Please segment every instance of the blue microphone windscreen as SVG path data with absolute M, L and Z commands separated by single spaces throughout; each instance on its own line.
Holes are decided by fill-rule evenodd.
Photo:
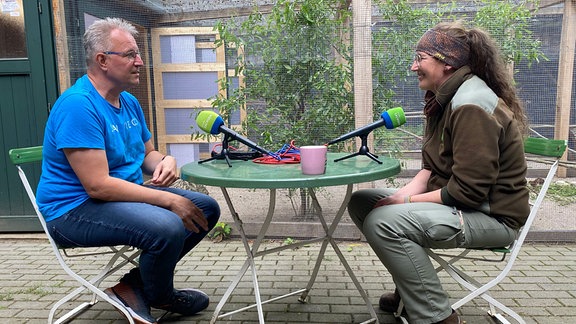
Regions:
M 400 107 L 396 107 L 388 110 L 382 113 L 381 117 L 384 119 L 386 128 L 388 129 L 392 129 L 398 127 L 402 125 L 406 122 L 406 118 L 403 109 Z

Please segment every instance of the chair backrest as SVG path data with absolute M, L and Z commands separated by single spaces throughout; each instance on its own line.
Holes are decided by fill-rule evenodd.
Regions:
M 17 169 L 21 181 L 25 189 L 29 199 L 34 208 L 38 218 L 42 226 L 44 231 L 47 235 L 50 242 L 54 247 L 58 247 L 49 234 L 47 230 L 46 222 L 39 209 L 36 203 L 35 192 L 30 183 L 22 166 L 26 164 L 34 163 L 38 163 L 42 161 L 42 146 L 35 146 L 33 147 L 29 147 L 17 148 L 9 150 L 9 157 Z
M 34 191 L 31 186 L 22 167 L 25 164 L 41 162 L 42 160 L 42 146 L 31 147 L 17 148 L 9 150 L 9 156 L 12 162 L 17 169 L 21 180 L 25 188 L 29 198 L 35 209 L 38 215 L 40 215 L 38 208 L 36 204 Z
M 40 162 L 42 159 L 42 146 L 37 146 L 33 147 L 28 147 L 11 149 L 9 152 L 9 156 L 13 164 L 17 166 L 20 165 L 33 162 Z
M 537 160 L 540 162 L 550 164 L 547 175 L 541 187 L 535 200 L 531 204 L 530 214 L 529 215 L 526 222 L 519 232 L 518 237 L 512 248 L 512 259 L 514 259 L 519 252 L 519 247 L 521 247 L 529 231 L 532 224 L 536 217 L 539 208 L 545 197 L 549 187 L 555 175 L 559 165 L 560 159 L 563 155 L 567 147 L 567 141 L 543 138 L 531 138 L 525 139 L 524 149 L 525 153 L 538 156 L 544 158 L 553 158 L 546 160 Z
M 559 140 L 543 138 L 536 138 L 530 137 L 525 139 L 524 145 L 524 149 L 526 153 L 528 153 L 548 157 L 560 158 L 564 153 L 567 147 L 567 142 L 564 140 Z

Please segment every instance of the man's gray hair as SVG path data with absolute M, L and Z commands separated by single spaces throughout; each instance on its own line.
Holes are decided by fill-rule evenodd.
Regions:
M 83 41 L 86 57 L 86 62 L 88 66 L 90 66 L 96 54 L 102 52 L 110 50 L 111 43 L 110 42 L 110 35 L 112 31 L 117 29 L 125 31 L 129 33 L 136 38 L 138 31 L 132 24 L 121 18 L 113 18 L 107 17 L 107 18 L 95 21 L 94 23 L 87 28 L 84 34 Z

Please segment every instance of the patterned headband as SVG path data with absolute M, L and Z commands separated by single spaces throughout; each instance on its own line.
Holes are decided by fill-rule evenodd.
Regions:
M 429 29 L 420 39 L 416 47 L 416 51 L 424 52 L 456 68 L 459 68 L 467 64 L 469 59 L 470 49 L 469 45 L 459 39 L 439 31 L 431 29 Z

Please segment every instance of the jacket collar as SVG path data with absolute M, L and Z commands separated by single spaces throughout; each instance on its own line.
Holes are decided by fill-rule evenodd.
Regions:
M 440 106 L 445 107 L 451 100 L 457 91 L 460 86 L 467 80 L 473 76 L 471 70 L 469 66 L 463 66 L 452 74 L 449 79 L 448 79 L 441 85 L 436 94 L 436 99 Z

